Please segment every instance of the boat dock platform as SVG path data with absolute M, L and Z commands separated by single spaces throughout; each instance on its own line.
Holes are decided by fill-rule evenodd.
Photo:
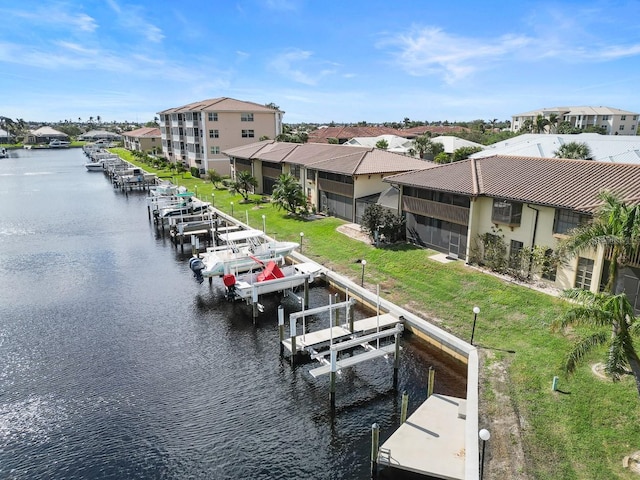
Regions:
M 434 393 L 403 423 L 379 449 L 378 460 L 379 465 L 413 472 L 441 479 L 456 480 L 464 480 L 466 455 L 465 442 L 466 414 L 466 400 Z

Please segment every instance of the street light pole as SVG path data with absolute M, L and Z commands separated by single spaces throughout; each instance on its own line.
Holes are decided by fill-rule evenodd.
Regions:
M 365 268 L 367 261 L 363 259 L 361 262 L 362 266 L 361 287 L 362 285 L 362 288 L 364 284 L 364 280 Z
M 230 202 L 231 210 L 231 215 L 233 218 L 234 214 L 234 202 Z
M 303 249 L 303 242 L 304 232 L 300 232 L 300 253 L 302 253 Z
M 263 229 L 263 233 L 266 234 L 266 217 L 263 213 L 262 217 Z
M 485 458 L 485 453 L 486 443 L 490 438 L 490 432 L 486 429 L 481 429 L 479 432 L 479 436 L 482 441 L 482 449 L 480 467 L 479 480 L 483 479 L 484 464 Z
M 480 313 L 480 308 L 476 306 L 473 308 L 474 318 L 472 330 L 472 334 L 471 337 L 470 344 L 473 345 L 473 342 L 476 324 L 477 318 L 478 313 Z

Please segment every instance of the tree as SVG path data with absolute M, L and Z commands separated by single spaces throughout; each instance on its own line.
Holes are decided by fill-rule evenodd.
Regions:
M 249 202 L 249 193 L 253 191 L 258 185 L 258 181 L 252 176 L 250 171 L 246 170 L 243 170 L 236 173 L 236 179 L 231 185 L 230 189 L 233 193 L 237 193 L 241 194 L 245 202 Z
M 394 213 L 390 210 L 378 204 L 371 204 L 366 207 L 361 220 L 362 230 L 369 235 L 372 240 L 376 240 L 376 234 L 384 237 L 385 241 L 390 242 L 394 242 L 403 237 L 405 219 L 401 216 Z
M 549 124 L 549 120 L 545 118 L 542 114 L 537 114 L 534 126 L 537 134 L 544 133 L 546 130 L 546 128 Z
M 215 169 L 211 169 L 207 171 L 207 179 L 212 182 L 214 188 L 219 188 L 219 183 L 222 182 L 223 178 Z
M 533 131 L 534 125 L 532 120 L 530 119 L 526 119 L 522 124 L 520 127 L 519 131 L 523 133 L 530 133 Z
M 603 202 L 595 214 L 591 222 L 580 225 L 569 232 L 569 236 L 559 244 L 559 251 L 563 256 L 572 257 L 586 250 L 596 249 L 600 247 L 611 250 L 611 259 L 605 292 L 614 293 L 616 279 L 619 268 L 625 267 L 640 244 L 640 204 L 628 205 L 617 195 L 608 191 L 603 191 L 598 194 L 597 198 Z
M 557 133 L 558 124 L 559 122 L 559 118 L 558 114 L 552 113 L 549 116 L 548 124 L 549 126 L 549 132 L 552 133 Z
M 419 158 L 433 158 L 444 150 L 444 146 L 439 142 L 433 142 L 428 134 L 424 134 L 419 136 L 414 139 L 413 148 L 418 154 Z
M 450 155 L 444 152 L 441 152 L 435 156 L 433 161 L 436 163 L 440 164 L 451 163 L 452 159 L 451 161 Z
M 466 159 L 471 155 L 480 151 L 482 151 L 482 147 L 471 147 L 467 146 L 465 147 L 461 147 L 455 150 L 450 161 L 454 162 Z
M 579 325 L 595 328 L 594 332 L 582 339 L 576 342 L 564 361 L 564 368 L 567 373 L 574 372 L 578 363 L 591 351 L 597 346 L 607 345 L 607 358 L 605 364 L 605 371 L 614 381 L 618 381 L 621 375 L 627 373 L 629 367 L 635 379 L 638 392 L 640 396 L 640 360 L 633 344 L 633 336 L 637 337 L 640 332 L 640 323 L 634 315 L 634 309 L 624 292 L 616 295 L 607 292 L 597 293 L 580 289 L 571 289 L 563 292 L 562 296 L 575 302 L 579 305 L 572 308 L 560 319 L 553 323 L 554 328 L 565 329 L 566 327 Z
M 307 212 L 307 200 L 302 186 L 294 176 L 290 174 L 281 174 L 274 186 L 272 194 L 272 200 L 278 209 L 282 209 L 294 215 Z
M 592 153 L 587 143 L 581 142 L 569 142 L 560 146 L 554 153 L 555 158 L 578 159 L 592 159 Z
M 385 139 L 380 139 L 382 140 L 378 140 L 375 145 L 375 148 L 383 150 L 387 150 L 389 148 L 389 144 L 387 140 Z

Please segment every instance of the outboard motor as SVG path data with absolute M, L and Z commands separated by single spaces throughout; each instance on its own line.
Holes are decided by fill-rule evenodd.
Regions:
M 232 274 L 224 274 L 223 277 L 223 283 L 226 289 L 225 297 L 226 297 L 228 301 L 234 301 L 236 294 L 236 277 Z
M 197 257 L 192 257 L 189 262 L 189 266 L 198 282 L 201 283 L 203 282 L 204 278 L 202 274 L 202 270 L 206 267 L 205 266 L 201 259 Z

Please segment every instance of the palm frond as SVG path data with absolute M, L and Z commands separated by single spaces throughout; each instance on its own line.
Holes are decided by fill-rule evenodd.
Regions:
M 604 344 L 609 340 L 609 336 L 607 332 L 601 331 L 602 332 L 597 332 L 583 339 L 575 344 L 572 349 L 567 355 L 564 364 L 564 370 L 569 374 L 574 372 L 578 364 L 584 357 L 587 354 L 594 348 Z

